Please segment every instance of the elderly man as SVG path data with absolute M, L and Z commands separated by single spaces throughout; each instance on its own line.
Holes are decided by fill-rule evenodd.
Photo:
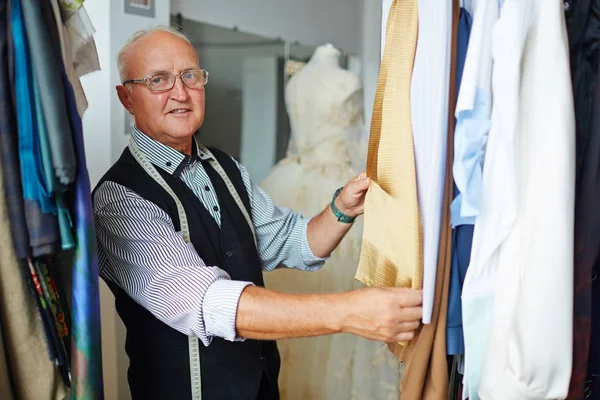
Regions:
M 334 195 L 332 202 L 320 214 L 309 219 L 287 209 L 277 207 L 261 189 L 252 184 L 245 168 L 221 151 L 206 148 L 195 141 L 194 134 L 203 122 L 205 110 L 205 88 L 209 74 L 200 68 L 195 50 L 183 35 L 171 29 L 159 27 L 135 34 L 119 53 L 118 60 L 122 84 L 116 87 L 121 104 L 136 118 L 129 146 L 99 183 L 93 195 L 101 274 L 115 295 L 117 311 L 127 327 L 126 350 L 130 360 L 128 378 L 133 399 L 279 399 L 277 382 L 280 360 L 274 340 L 346 332 L 381 341 L 403 341 L 411 338 L 421 316 L 421 292 L 398 289 L 368 288 L 333 294 L 286 294 L 263 288 L 262 272 L 282 266 L 310 271 L 319 269 L 350 227 L 353 220 L 363 212 L 363 202 L 370 180 L 361 174 Z

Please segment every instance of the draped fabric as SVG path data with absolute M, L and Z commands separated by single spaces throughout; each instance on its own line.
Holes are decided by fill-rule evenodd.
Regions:
M 44 326 L 42 322 L 31 290 L 27 282 L 25 270 L 18 258 L 14 248 L 10 240 L 0 240 L 0 323 L 6 354 L 6 359 L 14 386 L 14 391 L 18 394 L 20 399 L 29 400 L 56 400 L 63 399 L 66 394 L 66 389 L 62 383 L 60 374 L 49 357 Z M 0 176 L 0 238 L 10 238 L 10 221 L 5 201 L 5 187 L 2 176 Z M 0 156 L 0 161 L 4 161 L 4 152 Z
M 0 323 L 0 398 L 10 400 L 14 398 L 14 394 L 12 386 L 12 381 L 10 375 L 8 364 L 7 354 L 6 354 L 1 322 Z
M 1 171 L 4 182 L 5 199 L 10 221 L 10 236 L 15 247 L 15 251 L 20 258 L 30 255 L 29 240 L 25 218 L 23 194 L 18 157 L 17 128 L 16 121 L 14 87 L 9 83 L 13 81 L 11 73 L 14 69 L 8 67 L 13 64 L 13 48 L 12 44 L 10 3 L 3 0 L 0 4 L 0 135 Z
M 405 349 L 397 344 L 390 345 L 390 350 L 404 361 L 405 368 L 401 386 L 401 398 L 412 399 L 419 399 L 446 400 L 448 396 L 448 385 L 449 381 L 446 354 L 446 329 L 451 259 L 451 245 L 450 206 L 453 196 L 452 172 L 454 133 L 454 116 L 449 112 L 447 124 L 447 138 L 446 161 L 440 242 L 438 257 L 434 303 L 431 323 L 421 326 L 416 336 Z M 452 6 L 452 34 L 451 57 L 451 70 L 455 71 L 457 58 L 457 35 L 460 12 L 458 0 L 454 0 Z M 451 109 L 456 105 L 456 94 L 455 75 L 452 73 L 448 96 Z
M 76 65 L 73 57 L 65 57 L 75 52 L 70 45 L 72 37 L 68 34 L 57 0 L 42 2 L 26 0 L 0 0 L 0 50 L 0 238 L 0 268 L 0 345 L 5 352 L 0 352 L 0 395 L 4 400 L 7 389 L 15 389 L 11 395 L 24 400 L 64 399 L 69 390 L 73 399 L 103 399 L 101 360 L 99 292 L 95 235 L 92 224 L 90 185 L 85 162 L 81 114 L 85 108 L 85 97 L 82 92 L 76 68 L 81 67 L 80 72 L 94 70 L 97 55 L 88 58 L 92 62 L 85 63 L 83 48 L 96 50 L 91 35 L 83 35 L 78 43 Z M 85 12 L 63 1 L 61 5 L 69 9 L 63 13 L 72 17 L 71 35 L 82 31 L 93 32 L 89 25 L 77 26 Z M 76 245 L 76 251 L 64 252 Z M 77 100 L 72 86 L 78 89 Z M 8 387 L 4 385 L 6 379 L 12 383 Z
M 368 286 L 405 287 L 421 289 L 423 276 L 422 236 L 417 194 L 415 163 L 410 110 L 410 83 L 416 48 L 418 17 L 416 0 L 393 0 L 387 24 L 385 49 L 375 99 L 367 159 L 367 175 L 372 179 L 365 201 L 364 230 L 360 260 L 356 278 Z
M 80 399 L 103 399 L 100 312 L 98 274 L 98 261 L 92 211 L 91 190 L 89 177 L 86 167 L 81 167 L 86 165 L 81 118 L 78 113 L 75 95 L 72 88 L 63 72 L 64 87 L 68 108 L 69 119 L 73 133 L 73 137 L 78 165 L 73 201 L 71 209 L 75 211 L 74 216 L 74 224 L 77 240 L 74 263 L 72 273 L 72 300 L 73 304 L 72 317 L 72 384 L 73 398 Z
M 47 126 L 53 163 L 56 176 L 60 183 L 67 184 L 74 182 L 76 173 L 76 165 L 75 154 L 63 88 L 63 81 L 61 77 L 61 61 L 58 34 L 53 24 L 51 5 L 48 1 L 39 2 L 35 0 L 21 0 L 23 7 L 23 16 L 31 50 L 31 58 L 39 84 L 45 122 Z

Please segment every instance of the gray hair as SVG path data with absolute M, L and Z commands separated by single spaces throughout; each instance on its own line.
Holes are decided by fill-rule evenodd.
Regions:
M 140 30 L 134 33 L 118 52 L 117 57 L 117 65 L 121 82 L 127 79 L 125 74 L 126 66 L 126 58 L 127 52 L 130 46 L 138 40 L 148 34 L 154 32 L 167 32 L 172 34 L 182 39 L 191 44 L 191 42 L 182 32 L 175 28 L 167 26 L 162 25 L 158 25 L 149 28 Z

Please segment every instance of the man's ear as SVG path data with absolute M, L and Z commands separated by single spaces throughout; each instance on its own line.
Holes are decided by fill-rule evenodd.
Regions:
M 123 106 L 128 110 L 130 114 L 133 114 L 132 106 L 130 98 L 131 93 L 128 88 L 122 85 L 117 85 L 116 88 L 118 96 L 119 99 Z

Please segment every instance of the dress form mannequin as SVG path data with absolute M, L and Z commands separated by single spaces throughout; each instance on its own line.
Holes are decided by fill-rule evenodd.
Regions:
M 293 149 L 287 157 L 276 165 L 261 186 L 273 199 L 276 204 L 294 209 L 308 215 L 316 215 L 330 202 L 334 191 L 359 173 L 353 166 L 351 137 L 363 129 L 362 85 L 358 76 L 339 67 L 340 51 L 329 44 L 317 48 L 310 61 L 290 79 L 286 87 L 285 101 L 292 129 Z M 346 334 L 278 341 L 282 360 L 282 367 L 279 381 L 282 399 L 363 399 L 382 400 L 398 398 L 398 365 L 383 344 Z M 362 218 L 359 218 L 323 268 L 317 272 L 305 272 L 283 269 L 264 274 L 267 288 L 290 292 L 325 292 L 346 291 L 361 286 L 354 279 L 360 253 L 362 234 Z

